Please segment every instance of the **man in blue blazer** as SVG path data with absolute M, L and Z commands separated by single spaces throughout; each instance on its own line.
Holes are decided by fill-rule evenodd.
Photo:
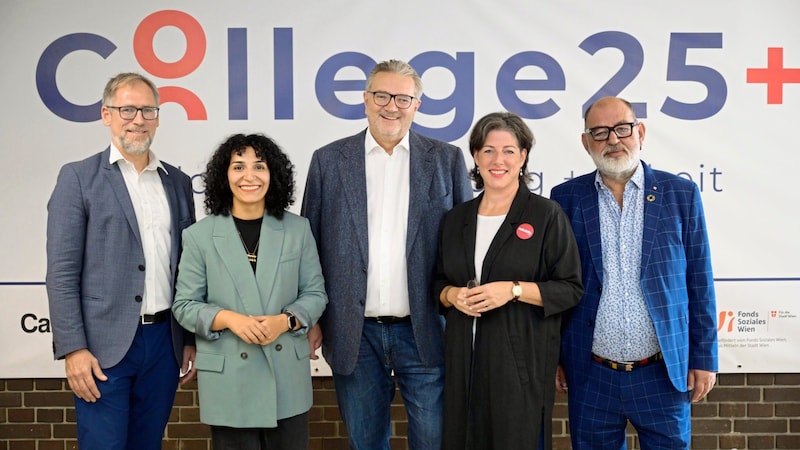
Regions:
M 561 204 L 571 221 L 580 252 L 585 293 L 579 305 L 570 312 L 562 336 L 561 366 L 557 375 L 557 388 L 564 391 L 568 381 L 570 432 L 574 449 L 625 449 L 625 426 L 629 421 L 637 431 L 642 448 L 665 449 L 688 449 L 690 445 L 690 404 L 700 400 L 713 388 L 718 367 L 715 295 L 707 231 L 699 189 L 693 182 L 665 172 L 652 169 L 638 157 L 645 137 L 645 125 L 637 121 L 629 101 L 608 97 L 599 100 L 586 111 L 582 142 L 598 169 L 554 187 L 550 197 Z
M 473 197 L 462 152 L 456 147 L 409 131 L 422 94 L 422 82 L 416 71 L 405 62 L 393 60 L 377 64 L 368 76 L 363 96 L 369 127 L 365 131 L 322 147 L 312 155 L 301 213 L 308 218 L 318 246 L 329 302 L 320 322 L 324 357 L 332 369 L 339 408 L 347 428 L 351 449 L 389 450 L 390 408 L 397 381 L 409 418 L 408 440 L 410 449 L 438 449 L 441 443 L 444 359 L 443 324 L 432 290 L 440 220 L 451 207 Z M 309 333 L 313 344 L 314 334 L 318 329 Z
M 111 133 L 111 146 L 90 158 L 63 166 L 48 204 L 46 281 L 53 334 L 54 357 L 65 360 L 67 380 L 75 395 L 79 447 L 83 450 L 100 449 L 161 449 L 162 435 L 170 414 L 179 378 L 179 365 L 185 383 L 194 376 L 191 366 L 194 356 L 193 335 L 186 348 L 182 329 L 170 315 L 183 230 L 196 220 L 190 178 L 178 169 L 157 159 L 150 146 L 159 122 L 159 97 L 157 87 L 149 80 L 135 73 L 122 73 L 111 79 L 104 89 L 101 117 Z

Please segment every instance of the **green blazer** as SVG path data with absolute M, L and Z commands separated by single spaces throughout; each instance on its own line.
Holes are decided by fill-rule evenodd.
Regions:
M 231 216 L 209 216 L 183 231 L 183 252 L 179 266 L 173 314 L 182 326 L 196 334 L 198 382 L 201 422 L 212 425 L 242 428 L 257 428 L 276 427 L 279 420 L 307 412 L 313 403 L 309 360 L 310 350 L 305 332 L 319 319 L 325 308 L 327 299 L 316 245 L 307 220 L 287 211 L 282 220 L 265 214 L 261 229 L 257 268 L 254 274 Z M 229 330 L 211 331 L 210 327 L 216 314 L 223 309 L 250 315 L 275 315 L 287 310 L 292 311 L 303 326 L 299 331 L 284 333 L 270 345 L 247 344 Z

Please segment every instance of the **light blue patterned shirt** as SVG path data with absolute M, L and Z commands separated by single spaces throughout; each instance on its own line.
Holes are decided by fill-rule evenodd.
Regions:
M 644 215 L 644 171 L 640 163 L 633 176 L 626 184 L 623 196 L 623 208 L 619 207 L 613 194 L 603 182 L 600 174 L 596 173 L 595 184 L 598 191 L 598 197 L 603 263 L 603 288 L 596 317 L 592 352 L 598 356 L 619 362 L 630 362 L 644 359 L 657 353 L 660 349 L 652 320 L 645 301 L 640 280 Z

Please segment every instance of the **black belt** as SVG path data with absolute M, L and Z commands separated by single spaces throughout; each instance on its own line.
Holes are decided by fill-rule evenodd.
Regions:
M 156 324 L 164 322 L 168 320 L 170 316 L 170 309 L 166 309 L 158 312 L 154 314 L 145 314 L 140 316 L 140 324 L 145 325 Z
M 653 362 L 659 361 L 664 359 L 662 351 L 642 360 L 629 362 L 618 362 L 603 358 L 592 353 L 592 359 L 601 364 L 614 370 L 628 372 Z
M 365 321 L 366 320 L 383 324 L 392 324 L 407 323 L 411 321 L 410 316 L 399 317 L 395 316 L 385 316 L 369 317 L 365 317 Z

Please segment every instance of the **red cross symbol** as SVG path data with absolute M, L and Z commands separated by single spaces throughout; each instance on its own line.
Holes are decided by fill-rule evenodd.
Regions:
M 770 47 L 768 50 L 768 57 L 767 68 L 747 68 L 747 83 L 763 83 L 767 84 L 767 104 L 783 104 L 783 85 L 786 83 L 800 83 L 800 68 L 785 68 L 783 64 L 783 47 L 775 48 Z

